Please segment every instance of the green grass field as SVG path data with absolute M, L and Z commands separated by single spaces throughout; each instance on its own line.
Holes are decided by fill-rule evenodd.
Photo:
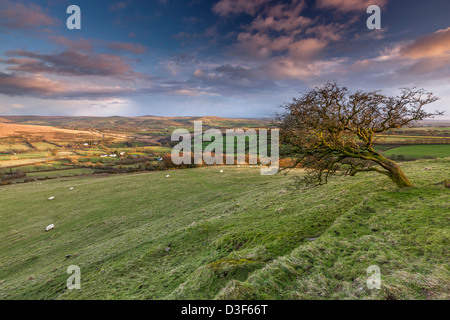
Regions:
M 433 185 L 450 177 L 450 158 L 403 163 L 403 168 L 418 188 L 400 191 L 383 176 L 372 173 L 351 177 L 333 179 L 330 184 L 317 189 L 291 190 L 293 175 L 261 176 L 257 168 L 215 167 L 101 177 L 66 178 L 44 181 L 42 185 L 24 184 L 0 187 L 0 299 L 301 299 L 450 299 L 450 283 L 449 251 L 450 245 L 450 192 L 442 185 Z M 382 274 L 382 290 L 370 290 L 366 288 L 367 267 L 378 264 Z M 81 290 L 66 290 L 67 268 L 70 264 L 81 267 Z M 44 228 L 54 222 L 56 229 L 46 234 Z M 55 200 L 48 201 L 49 196 L 55 196 Z
M 450 145 L 412 145 L 410 146 L 400 146 L 386 151 L 383 153 L 389 157 L 395 155 L 402 155 L 408 157 L 415 158 L 434 157 L 439 158 L 450 157 Z
M 66 177 L 78 175 L 86 175 L 91 174 L 95 171 L 93 169 L 85 168 L 76 168 L 74 169 L 58 170 L 42 172 L 37 172 L 27 173 L 26 176 L 28 178 L 47 178 L 45 177 L 51 178 Z
M 18 168 L 10 168 L 12 169 L 7 168 L 2 170 L 9 171 L 21 171 L 27 173 L 25 172 L 36 171 L 44 171 L 60 169 L 68 168 L 68 167 L 65 163 L 65 161 L 51 161 L 53 162 L 40 163 L 35 165 L 16 167 Z
M 36 150 L 52 150 L 58 148 L 56 145 L 44 142 L 34 142 L 32 143 L 31 143 Z
M 17 151 L 27 151 L 32 150 L 27 144 L 21 143 L 15 143 L 13 144 L 5 144 L 0 146 L 0 152 L 11 152 L 12 150 Z
M 1 155 L 0 157 L 0 161 L 15 159 L 21 160 L 22 159 L 30 159 L 41 158 L 50 157 L 52 153 L 48 152 L 27 152 L 25 153 L 19 153 L 15 155 L 7 154 L 9 155 Z

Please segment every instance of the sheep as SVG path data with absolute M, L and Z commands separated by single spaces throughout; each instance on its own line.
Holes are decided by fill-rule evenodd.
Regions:
M 221 170 L 220 173 L 223 173 L 224 171 L 225 170 Z
M 55 199 L 55 197 L 53 196 L 47 199 L 50 200 L 50 201 Z
M 69 190 L 69 191 L 73 191 L 74 189 L 72 186 Z
M 54 224 L 50 224 L 52 225 L 48 225 L 45 230 L 47 231 L 45 232 L 47 232 L 54 229 L 55 228 Z
M 169 178 L 170 176 L 171 175 L 166 175 L 166 178 Z

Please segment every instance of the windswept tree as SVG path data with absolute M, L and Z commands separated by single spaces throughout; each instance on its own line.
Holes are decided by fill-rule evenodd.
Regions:
M 276 125 L 280 128 L 281 150 L 282 154 L 295 160 L 293 166 L 301 165 L 307 169 L 309 173 L 302 181 L 308 184 L 320 185 L 326 183 L 331 175 L 348 175 L 353 176 L 361 172 L 375 172 L 388 176 L 399 188 L 414 186 L 396 162 L 386 158 L 374 149 L 376 136 L 389 130 L 411 125 L 433 115 L 424 111 L 424 106 L 438 100 L 434 95 L 423 90 L 404 88 L 398 96 L 394 97 L 382 95 L 379 91 L 368 92 L 360 91 L 353 93 L 349 92 L 347 88 L 341 87 L 334 83 L 329 83 L 323 86 L 313 89 L 284 106 L 286 112 L 277 116 Z

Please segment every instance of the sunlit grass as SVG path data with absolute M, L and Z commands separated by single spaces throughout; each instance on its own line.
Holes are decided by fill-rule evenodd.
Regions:
M 418 188 L 399 191 L 385 176 L 373 174 L 333 179 L 330 184 L 317 189 L 291 190 L 292 183 L 289 176 L 261 176 L 257 168 L 221 167 L 223 174 L 217 167 L 170 171 L 170 178 L 165 178 L 166 172 L 100 177 L 66 178 L 42 182 L 42 185 L 28 184 L 0 187 L 0 299 L 204 299 L 215 298 L 238 299 L 312 299 L 332 298 L 353 299 L 449 299 L 450 271 L 448 265 L 450 202 L 448 188 L 434 184 L 449 178 L 450 158 L 401 164 Z M 367 266 L 379 264 L 382 274 L 382 289 L 371 291 L 365 286 Z M 66 291 L 67 268 L 70 264 L 80 266 L 82 274 L 82 290 Z M 44 228 L 54 222 L 56 229 L 46 234 Z M 55 201 L 46 200 L 55 195 Z

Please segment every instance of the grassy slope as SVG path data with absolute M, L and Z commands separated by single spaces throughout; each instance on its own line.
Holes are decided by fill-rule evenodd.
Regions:
M 0 187 L 0 299 L 121 299 L 196 299 L 215 298 L 238 299 L 247 298 L 298 299 L 321 298 L 393 299 L 410 298 L 450 298 L 449 239 L 450 217 L 449 188 L 429 185 L 449 178 L 450 158 L 402 164 L 418 188 L 398 191 L 382 176 L 368 174 L 352 178 L 339 178 L 318 189 L 290 191 L 290 178 L 283 175 L 272 177 L 260 176 L 257 168 L 228 168 L 220 175 L 218 167 L 172 171 L 168 180 L 165 172 L 107 177 L 85 177 L 47 181 L 40 185 L 29 184 Z M 368 291 L 365 286 L 367 266 L 380 265 L 382 274 L 382 290 Z M 82 273 L 82 290 L 66 291 L 68 265 L 79 265 Z M 47 234 L 43 229 L 53 222 L 57 227 Z M 57 197 L 53 202 L 46 199 L 51 196 Z M 432 167 L 432 171 L 424 171 L 424 167 Z M 170 243 L 170 252 L 164 251 Z

